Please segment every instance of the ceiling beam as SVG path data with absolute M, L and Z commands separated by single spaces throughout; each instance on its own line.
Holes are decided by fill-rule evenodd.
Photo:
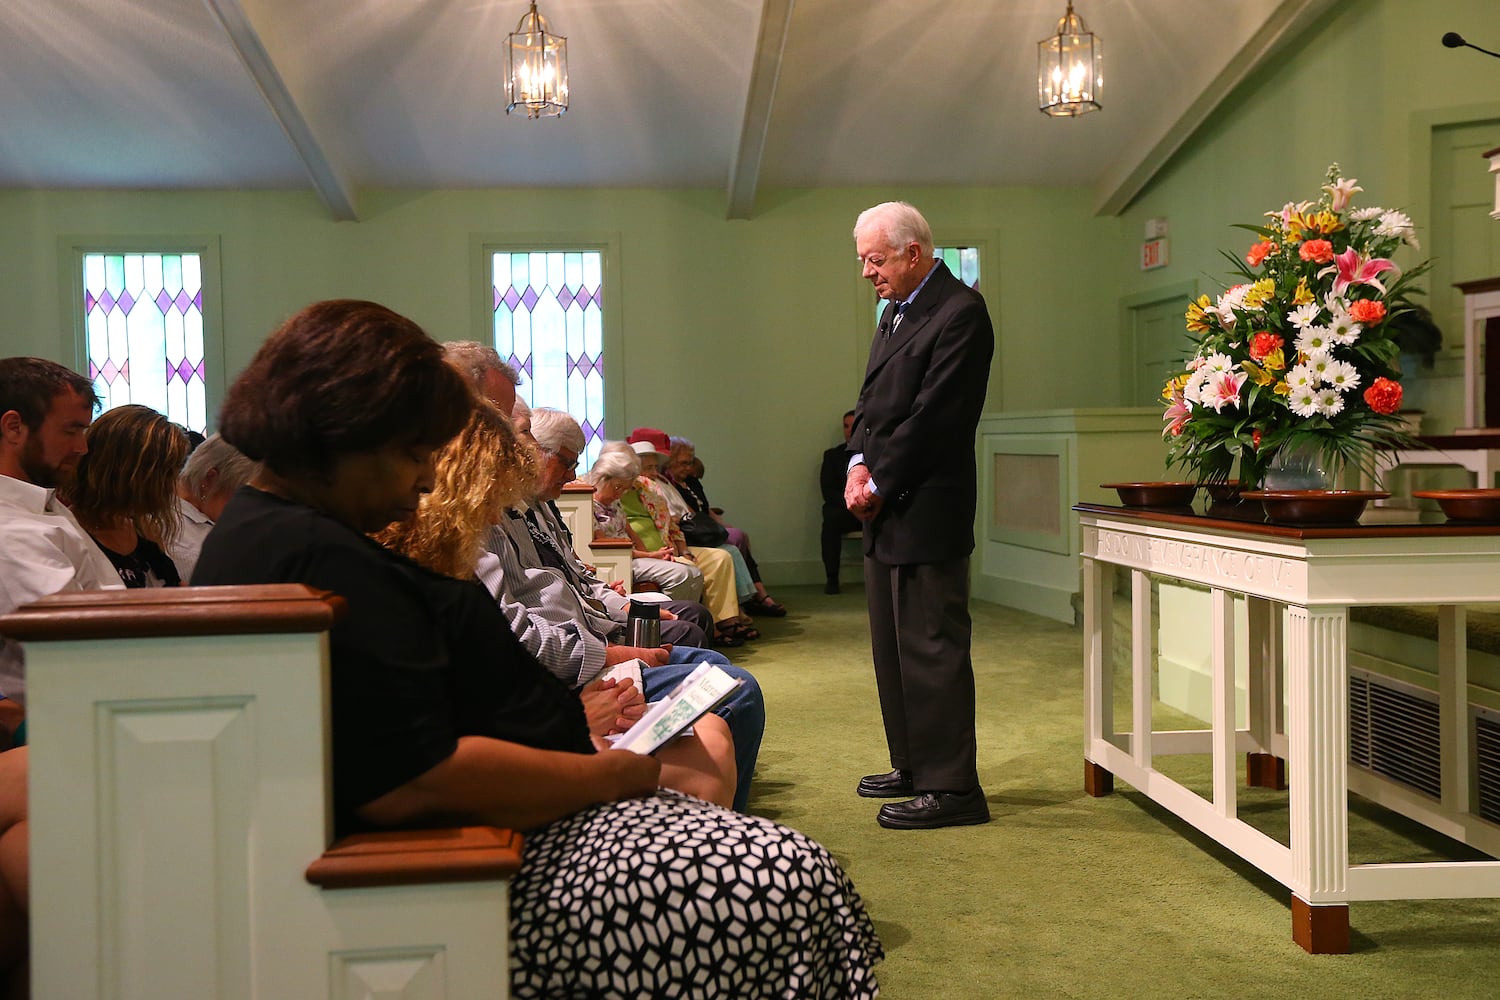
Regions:
M 307 110 L 307 102 L 300 100 L 284 78 L 266 44 L 263 33 L 257 29 L 243 0 L 203 0 L 223 28 L 245 67 L 304 165 L 319 197 L 337 221 L 354 221 L 358 218 L 353 184 L 330 154 L 325 132 L 322 139 Z
M 795 0 L 764 0 L 740 138 L 731 167 L 728 191 L 728 219 L 749 219 L 753 211 L 772 110 Z
M 1158 135 L 1147 134 L 1120 158 L 1121 168 L 1106 177 L 1099 189 L 1101 196 L 1095 210 L 1097 216 L 1117 215 L 1123 212 L 1178 151 L 1202 126 L 1237 87 L 1287 45 L 1298 39 L 1307 28 L 1341 0 L 1283 0 L 1263 24 L 1203 91 Z

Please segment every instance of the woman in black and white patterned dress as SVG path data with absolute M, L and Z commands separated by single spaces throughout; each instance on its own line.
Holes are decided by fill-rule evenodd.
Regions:
M 439 575 L 382 548 L 365 536 L 408 514 L 432 483 L 432 453 L 463 426 L 473 403 L 466 385 L 417 325 L 373 303 L 339 301 L 311 305 L 272 334 L 228 393 L 220 421 L 221 434 L 264 469 L 232 499 L 204 546 L 194 579 L 201 585 L 300 582 L 340 593 L 348 610 L 330 632 L 334 796 L 338 829 L 460 821 L 492 823 L 528 831 L 523 866 L 511 887 L 513 991 L 517 997 L 873 997 L 879 993 L 872 970 L 883 952 L 857 893 L 828 851 L 792 830 L 657 787 L 659 762 L 627 752 L 595 749 L 577 698 L 522 649 L 483 587 Z

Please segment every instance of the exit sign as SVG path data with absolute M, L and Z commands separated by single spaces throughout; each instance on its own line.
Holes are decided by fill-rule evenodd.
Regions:
M 1143 271 L 1167 266 L 1169 262 L 1169 254 L 1168 241 L 1165 237 L 1147 241 L 1141 244 L 1140 266 Z

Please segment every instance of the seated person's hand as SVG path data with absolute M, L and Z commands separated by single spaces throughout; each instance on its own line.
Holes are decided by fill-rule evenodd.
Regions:
M 678 616 L 663 606 L 659 610 L 660 619 L 664 621 L 676 620 Z
M 645 667 L 661 666 L 667 662 L 672 646 L 668 645 L 657 647 L 640 647 L 625 645 L 611 645 L 606 648 L 605 659 L 606 667 L 611 667 L 632 659 L 640 659 Z
M 625 590 L 623 581 L 619 580 L 614 580 L 607 584 L 607 586 L 621 596 L 627 596 Z
M 644 697 L 631 680 L 620 681 L 611 678 L 593 681 L 580 691 L 591 735 L 598 736 L 624 732 L 644 715 L 646 708 Z
M 671 561 L 673 557 L 673 551 L 670 547 L 665 546 L 656 550 L 647 551 L 643 557 L 647 558 Z

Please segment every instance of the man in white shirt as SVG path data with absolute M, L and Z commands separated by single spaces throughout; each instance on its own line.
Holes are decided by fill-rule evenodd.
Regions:
M 56 488 L 70 476 L 87 447 L 84 437 L 99 401 L 88 379 L 54 362 L 33 358 L 0 358 L 0 615 L 47 595 L 59 592 L 122 587 L 121 579 L 109 561 L 55 495 Z M 23 696 L 23 662 L 20 644 L 0 638 L 0 692 L 19 701 Z

